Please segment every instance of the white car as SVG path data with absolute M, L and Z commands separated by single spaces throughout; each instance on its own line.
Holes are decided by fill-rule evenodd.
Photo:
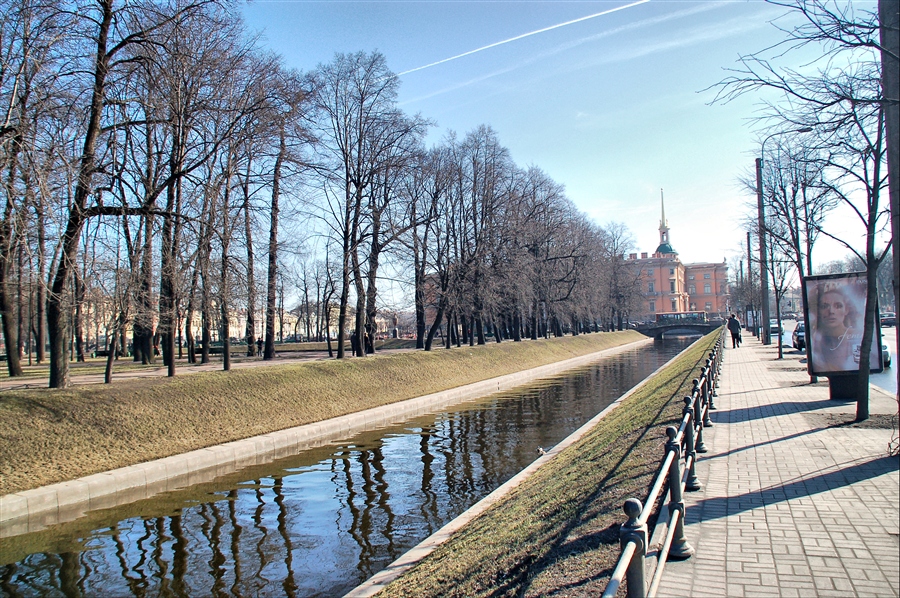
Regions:
M 780 336 L 783 332 L 783 328 L 779 324 L 778 319 L 771 319 L 769 329 L 771 337 L 776 337 Z

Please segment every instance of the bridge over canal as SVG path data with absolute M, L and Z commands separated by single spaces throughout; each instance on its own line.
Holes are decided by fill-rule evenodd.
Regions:
M 694 335 L 698 334 L 706 335 L 722 325 L 721 323 L 698 321 L 694 322 L 686 321 L 678 322 L 654 322 L 643 324 L 637 324 L 636 330 L 659 341 L 665 336 Z

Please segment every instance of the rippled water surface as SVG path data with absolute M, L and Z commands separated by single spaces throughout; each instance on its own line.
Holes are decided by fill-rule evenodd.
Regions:
M 689 339 L 674 339 L 641 346 L 555 378 L 460 405 L 448 411 L 419 418 L 227 476 L 212 482 L 88 516 L 41 532 L 0 540 L 0 594 L 14 596 L 339 596 L 364 581 L 531 463 L 539 455 L 538 448 L 553 446 L 688 345 Z

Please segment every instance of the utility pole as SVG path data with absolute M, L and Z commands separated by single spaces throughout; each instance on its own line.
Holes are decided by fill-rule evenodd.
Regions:
M 754 314 L 754 322 L 756 323 L 755 313 L 753 310 L 753 293 L 752 270 L 752 255 L 751 234 L 749 230 L 747 234 L 748 270 L 747 275 L 749 291 L 748 295 L 750 299 L 749 305 L 747 307 L 746 325 L 750 326 L 750 314 Z M 757 337 L 757 328 L 755 324 L 751 331 L 752 335 Z
M 895 301 L 900 297 L 900 246 L 897 242 L 897 236 L 900 232 L 900 99 L 897 91 L 900 87 L 900 30 L 900 3 L 890 0 L 879 0 L 878 5 L 880 29 L 882 73 L 882 87 L 884 95 L 885 125 L 887 136 L 888 170 L 892 236 L 894 240 L 893 250 L 893 289 Z M 900 335 L 897 335 L 897 350 L 900 351 Z M 900 367 L 896 378 L 900 383 Z
M 760 277 L 762 318 L 760 333 L 763 344 L 767 345 L 771 344 L 769 325 L 768 277 L 767 251 L 765 239 L 765 221 L 762 182 L 762 158 L 756 158 L 756 174 L 758 205 L 758 222 L 759 230 L 758 234 L 760 262 Z

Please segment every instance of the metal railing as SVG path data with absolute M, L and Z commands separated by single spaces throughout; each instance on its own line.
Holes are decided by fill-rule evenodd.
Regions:
M 665 430 L 668 437 L 664 458 L 656 474 L 645 507 L 637 498 L 628 498 L 622 507 L 628 519 L 620 528 L 621 555 L 603 594 L 602 598 L 611 598 L 616 595 L 623 578 L 627 579 L 627 598 L 651 598 L 655 596 L 668 558 L 685 559 L 694 554 L 694 549 L 684 537 L 684 523 L 685 507 L 682 495 L 683 490 L 694 491 L 702 488 L 695 471 L 697 454 L 708 452 L 703 440 L 703 428 L 713 426 L 708 412 L 715 409 L 714 402 L 718 387 L 724 336 L 720 336 L 701 370 L 700 378 L 694 380 L 691 395 L 684 398 L 683 418 L 679 427 L 670 426 Z M 649 542 L 647 522 L 666 484 L 669 492 L 668 512 L 669 520 L 667 533 L 658 553 L 658 559 L 653 578 L 648 585 L 646 581 L 646 560 Z

